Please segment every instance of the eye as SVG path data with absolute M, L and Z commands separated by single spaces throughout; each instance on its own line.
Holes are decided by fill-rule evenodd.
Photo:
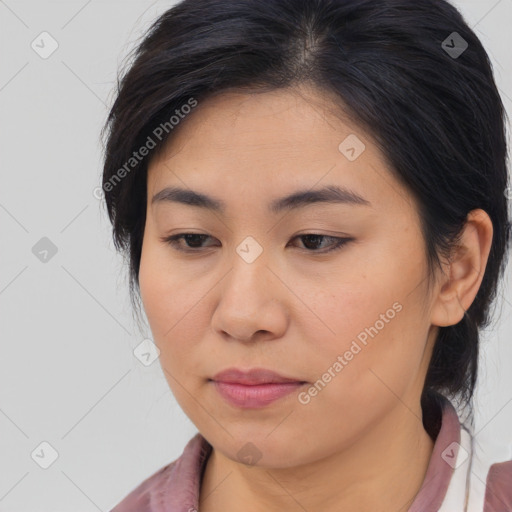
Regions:
M 197 244 L 201 244 L 206 238 L 212 238 L 205 234 L 189 233 L 181 233 L 179 234 L 162 238 L 162 241 L 169 244 L 174 248 L 183 252 L 197 252 L 197 249 L 201 249 L 203 247 L 197 247 Z M 192 244 L 192 247 L 188 245 L 184 248 L 179 242 L 182 240 Z
M 311 233 L 296 236 L 292 240 L 298 239 L 305 239 L 306 252 L 323 254 L 340 249 L 349 242 L 353 240 L 353 238 L 343 238 Z M 161 241 L 170 245 L 177 250 L 190 253 L 196 253 L 205 248 L 201 245 L 204 240 L 211 237 L 207 234 L 187 233 L 180 233 L 178 234 L 161 238 Z M 307 246 L 317 246 L 322 239 L 325 239 L 333 241 L 326 250 L 310 250 Z M 190 245 L 186 245 L 185 247 L 179 242 L 183 241 Z
M 323 254 L 340 249 L 347 243 L 354 239 L 348 238 L 342 238 L 319 234 L 305 234 L 299 235 L 294 238 L 304 239 L 306 240 L 304 245 L 307 247 L 310 245 L 316 246 L 321 239 L 334 241 L 328 247 L 328 249 L 320 251 L 316 250 L 307 252 L 315 252 Z

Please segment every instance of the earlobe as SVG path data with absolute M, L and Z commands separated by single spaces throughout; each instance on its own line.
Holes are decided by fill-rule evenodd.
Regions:
M 492 243 L 493 231 L 492 221 L 486 212 L 480 208 L 472 211 L 468 214 L 465 226 L 458 245 L 454 249 L 443 280 L 440 283 L 440 287 L 437 298 L 433 306 L 431 321 L 433 325 L 442 326 L 454 325 L 461 321 L 474 299 L 480 287 L 485 271 Z

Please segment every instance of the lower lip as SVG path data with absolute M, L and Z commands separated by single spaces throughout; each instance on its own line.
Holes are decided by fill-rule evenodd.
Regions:
M 297 382 L 281 383 L 274 383 L 255 385 L 246 385 L 214 381 L 212 381 L 220 395 L 232 405 L 243 408 L 261 408 L 299 389 L 304 383 Z

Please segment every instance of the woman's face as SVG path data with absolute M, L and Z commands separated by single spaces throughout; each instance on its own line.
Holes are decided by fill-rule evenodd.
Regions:
M 425 250 L 415 204 L 408 192 L 393 178 L 376 146 L 357 126 L 343 122 L 327 110 L 334 108 L 324 96 L 303 88 L 301 95 L 291 89 L 257 95 L 225 93 L 200 104 L 177 128 L 164 152 L 151 161 L 148 171 L 148 204 L 139 277 L 141 296 L 168 383 L 180 406 L 206 439 L 225 456 L 235 461 L 248 454 L 259 466 L 289 467 L 317 460 L 349 446 L 381 425 L 396 425 L 396 421 L 422 421 L 419 401 L 437 327 L 431 325 L 433 302 L 427 294 Z M 292 392 L 263 406 L 235 405 L 224 398 L 211 380 L 220 371 L 234 367 L 241 369 L 265 368 L 304 383 L 294 388 Z M 325 187 L 346 189 L 362 197 L 362 201 L 299 201 L 281 209 L 269 208 L 279 199 L 301 191 L 315 192 Z M 224 205 L 219 210 L 153 197 L 170 186 L 210 196 Z M 163 239 L 180 233 L 203 234 L 207 237 L 182 237 L 172 245 Z M 349 240 L 332 252 L 338 238 Z

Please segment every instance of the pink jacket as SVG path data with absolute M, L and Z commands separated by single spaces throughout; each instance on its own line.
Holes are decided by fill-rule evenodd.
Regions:
M 408 512 L 512 512 L 512 460 L 502 462 L 484 459 L 475 455 L 472 437 L 461 423 L 453 406 L 448 400 L 443 400 L 442 425 L 435 442 L 433 451 L 422 486 Z M 198 433 L 189 441 L 180 457 L 151 475 L 127 495 L 111 512 L 197 512 L 201 473 L 212 450 L 211 445 Z

